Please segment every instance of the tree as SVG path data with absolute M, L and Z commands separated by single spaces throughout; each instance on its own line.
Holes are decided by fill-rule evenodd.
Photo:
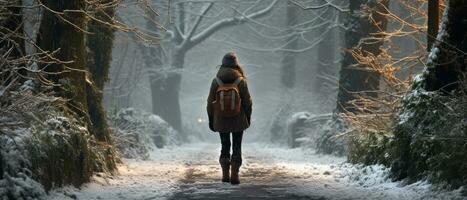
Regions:
M 467 116 L 465 111 L 467 107 L 466 99 L 467 89 L 466 73 L 467 31 L 466 27 L 467 13 L 467 4 L 462 0 L 449 0 L 446 7 L 439 31 L 427 60 L 425 69 L 414 81 L 411 89 L 404 97 L 399 115 L 400 119 L 395 128 L 394 147 L 390 150 L 394 153 L 391 171 L 394 178 L 399 179 L 419 180 L 426 177 L 431 181 L 437 181 L 450 184 L 455 188 L 467 184 L 467 177 L 465 173 L 467 161 L 465 139 L 467 135 L 465 120 Z
M 286 88 L 293 88 L 295 84 L 295 80 L 296 74 L 295 73 L 296 64 L 295 60 L 296 56 L 294 52 L 284 51 L 283 56 L 281 60 L 281 81 L 282 85 Z M 296 6 L 289 1 L 287 1 L 286 8 L 286 26 L 289 30 L 289 35 L 286 39 L 286 43 L 284 47 L 286 49 L 297 49 L 298 39 L 298 34 L 294 27 L 297 22 L 297 14 L 298 10 Z
M 321 16 L 324 23 L 323 28 L 327 30 L 328 34 L 324 35 L 318 46 L 318 59 L 317 76 L 314 81 L 314 90 L 322 94 L 331 94 L 329 86 L 333 84 L 329 79 L 335 72 L 337 68 L 335 65 L 336 59 L 336 41 L 338 38 L 335 30 L 328 30 L 336 28 L 332 25 L 337 22 L 336 17 L 341 14 L 334 9 L 328 7 L 324 9 L 324 10 Z M 330 96 L 325 95 L 327 100 Z
M 100 2 L 103 8 L 98 8 L 93 16 L 97 19 L 89 22 L 88 26 L 90 34 L 87 37 L 87 43 L 86 43 L 88 51 L 87 67 L 90 74 L 89 81 L 86 81 L 87 104 L 89 116 L 92 123 L 93 133 L 99 141 L 110 142 L 110 131 L 107 123 L 106 114 L 102 104 L 104 84 L 108 79 L 109 70 L 110 66 L 114 36 L 114 29 L 111 25 L 113 22 L 113 18 L 115 15 L 116 4 L 111 0 L 105 0 Z
M 368 69 L 364 66 L 357 66 L 358 63 L 353 54 L 354 50 L 360 52 L 364 55 L 369 55 L 378 56 L 381 52 L 380 48 L 384 42 L 380 36 L 376 34 L 381 30 L 385 30 L 387 25 L 387 21 L 384 15 L 387 11 L 389 0 L 376 0 L 368 1 L 360 0 L 350 1 L 349 8 L 349 15 L 345 24 L 347 28 L 345 35 L 344 46 L 345 50 L 340 72 L 338 97 L 337 98 L 337 111 L 340 113 L 346 111 L 354 112 L 356 108 L 351 105 L 351 101 L 356 99 L 357 95 L 370 96 L 376 95 L 373 91 L 378 89 L 379 85 L 379 78 L 377 74 Z M 370 9 L 370 15 L 363 15 L 362 8 Z
M 378 94 L 374 91 L 379 88 L 380 82 L 379 72 L 371 68 L 371 63 L 361 62 L 360 58 L 371 57 L 376 57 L 382 52 L 381 48 L 385 39 L 380 33 L 386 30 L 387 22 L 386 16 L 389 0 L 356 0 L 354 1 L 349 1 L 349 12 L 346 17 L 344 39 L 344 53 L 339 74 L 339 87 L 337 99 L 337 109 L 324 127 L 322 136 L 317 139 L 317 147 L 319 152 L 330 154 L 331 153 L 344 154 L 348 153 L 348 145 L 349 135 L 342 132 L 349 132 L 349 124 L 344 121 L 341 114 L 365 113 L 368 110 L 362 109 L 361 105 L 352 105 L 362 97 L 371 98 Z
M 442 90 L 440 91 L 449 92 L 458 88 L 461 78 L 466 70 L 465 58 L 466 58 L 465 52 L 467 52 L 467 33 L 465 21 L 467 17 L 466 11 L 467 7 L 463 1 L 455 0 L 450 0 L 448 4 L 448 14 L 445 18 L 442 25 L 442 31 L 438 36 L 427 62 L 427 68 L 424 74 L 425 80 L 423 84 L 424 89 L 431 91 Z M 433 26 L 438 27 L 438 25 L 434 25 Z
M 176 16 L 171 27 L 161 36 L 166 41 L 161 41 L 168 46 L 161 45 L 168 49 L 168 55 L 164 55 L 164 63 L 169 63 L 163 68 L 158 68 L 161 66 L 153 65 L 156 68 L 152 70 L 150 78 L 157 78 L 152 82 L 151 86 L 156 88 L 151 88 L 153 102 L 153 111 L 154 111 L 177 130 L 182 132 L 182 124 L 179 97 L 182 76 L 180 71 L 184 68 L 185 62 L 185 57 L 186 53 L 197 45 L 204 41 L 210 36 L 220 30 L 236 25 L 247 22 L 252 19 L 261 17 L 267 15 L 278 1 L 274 0 L 265 7 L 256 11 L 250 12 L 260 4 L 256 3 L 242 12 L 234 10 L 239 16 L 230 17 L 219 20 L 209 24 L 208 23 L 206 28 L 199 30 L 198 29 L 205 19 L 206 14 L 217 4 L 213 2 L 176 2 L 175 10 Z M 191 13 L 196 9 L 200 9 L 191 6 L 194 4 L 201 4 L 200 12 L 194 16 L 187 17 L 187 13 Z M 191 5 L 186 8 L 185 5 Z M 158 54 L 158 51 L 152 53 Z
M 164 72 L 164 61 L 168 58 L 164 54 L 163 47 L 160 43 L 159 45 L 147 47 L 142 45 L 142 51 L 144 55 L 144 61 L 146 66 L 149 73 L 149 83 L 151 91 L 152 113 L 160 115 L 163 119 L 168 120 L 169 115 L 170 111 L 168 107 L 161 102 L 159 102 L 163 95 L 169 92 L 164 90 L 170 89 L 166 86 L 167 82 L 164 77 L 166 75 Z M 146 22 L 146 29 L 153 33 L 154 37 L 159 37 L 163 36 L 163 34 L 160 25 L 155 23 L 157 15 L 150 9 L 145 9 L 145 12 L 148 19 Z M 171 120 L 182 120 L 177 118 Z M 181 124 L 178 124 L 179 128 L 181 127 Z
M 88 117 L 88 112 L 86 86 L 86 47 L 85 40 L 86 20 L 85 14 L 79 11 L 85 9 L 86 4 L 84 0 L 43 0 L 39 2 L 45 10 L 42 17 L 37 43 L 40 50 L 47 54 L 46 58 L 40 66 L 48 75 L 49 84 L 53 86 L 56 96 L 61 97 L 68 100 L 65 108 L 70 110 L 84 120 L 90 132 L 92 125 Z M 79 151 L 78 155 L 74 156 L 66 161 L 70 163 L 59 165 L 63 168 L 61 176 L 55 176 L 54 169 L 49 169 L 45 168 L 43 179 L 48 181 L 44 183 L 46 188 L 51 188 L 53 184 L 61 185 L 63 181 L 79 185 L 87 181 L 94 168 L 90 165 L 86 151 Z M 51 158 L 47 158 L 44 164 L 56 163 Z M 76 143 L 74 148 L 79 148 L 80 142 L 77 138 Z
M 435 40 L 435 38 L 438 32 L 439 26 L 439 0 L 429 0 L 428 3 L 428 24 L 427 43 L 427 49 L 430 50 Z
M 76 155 L 71 157 L 63 158 L 61 154 L 53 152 L 41 163 L 45 165 L 60 166 L 60 176 L 52 169 L 45 168 L 41 178 L 45 181 L 45 187 L 49 189 L 55 184 L 72 183 L 77 186 L 87 181 L 94 171 L 113 171 L 116 166 L 116 156 L 111 145 L 110 134 L 106 122 L 105 113 L 102 106 L 102 90 L 108 72 L 113 35 L 113 29 L 108 26 L 114 13 L 114 7 L 107 7 L 103 10 L 98 11 L 95 16 L 90 13 L 86 9 L 97 4 L 89 4 L 84 0 L 43 0 L 39 3 L 44 10 L 37 39 L 37 47 L 45 54 L 38 69 L 45 71 L 47 75 L 43 81 L 48 82 L 48 85 L 53 87 L 54 95 L 66 101 L 64 112 L 72 118 L 77 118 L 83 121 L 89 133 L 98 141 L 99 155 L 94 155 L 90 152 L 87 139 L 86 132 L 68 136 L 73 139 L 70 145 Z M 88 27 L 88 15 L 97 22 L 91 22 Z M 98 33 L 93 35 L 89 30 L 93 30 Z M 54 155 L 63 161 L 54 160 Z M 89 52 L 85 49 L 89 48 Z
M 86 115 L 88 110 L 86 95 L 86 47 L 85 39 L 86 21 L 85 13 L 79 11 L 85 9 L 86 3 L 84 0 L 74 0 L 70 1 L 60 0 L 41 0 L 40 2 L 46 9 L 43 14 L 38 36 L 37 43 L 41 50 L 49 53 L 41 68 L 49 74 L 48 77 L 54 86 L 54 90 L 58 96 L 71 100 L 68 103 L 70 109 L 87 119 Z

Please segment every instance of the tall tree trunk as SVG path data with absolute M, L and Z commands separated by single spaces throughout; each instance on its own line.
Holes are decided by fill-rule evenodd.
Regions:
M 43 14 L 38 37 L 38 44 L 41 49 L 50 52 L 59 50 L 53 57 L 58 59 L 63 62 L 48 64 L 43 64 L 44 70 L 51 73 L 48 77 L 52 82 L 60 86 L 53 87 L 58 96 L 71 100 L 67 103 L 71 109 L 81 116 L 87 118 L 86 82 L 86 55 L 85 34 L 82 30 L 86 30 L 86 19 L 83 13 L 66 11 L 65 10 L 85 10 L 85 0 L 41 0 L 40 2 L 52 10 L 65 13 L 61 16 L 69 22 L 66 22 L 59 18 L 55 13 L 45 10 Z
M 162 48 L 161 43 L 157 46 L 149 47 L 142 47 L 143 51 L 145 54 L 145 64 L 149 72 L 149 80 L 151 92 L 152 112 L 159 116 L 172 126 L 172 127 L 178 131 L 182 131 L 182 125 L 179 95 L 181 84 L 181 75 L 179 70 L 183 68 L 186 51 L 184 49 L 174 48 L 171 58 L 171 66 L 168 68 L 164 68 L 163 61 L 165 57 Z M 156 33 L 156 36 L 161 37 L 160 30 L 153 22 L 156 21 L 156 16 L 154 12 L 149 11 L 145 13 L 151 18 L 146 23 L 146 28 L 152 32 Z M 179 4 L 179 21 L 183 22 L 185 15 L 183 11 L 184 4 Z M 184 31 L 185 27 L 184 25 L 180 26 L 181 31 Z
M 402 106 L 400 116 L 407 116 L 395 127 L 394 148 L 394 161 L 391 167 L 391 172 L 395 179 L 419 179 L 426 176 L 431 177 L 435 180 L 451 184 L 456 188 L 467 183 L 465 173 L 465 143 L 461 138 L 465 137 L 466 133 L 461 124 L 465 123 L 465 107 L 462 102 L 465 89 L 466 78 L 465 74 L 467 70 L 466 64 L 467 40 L 467 5 L 464 0 L 449 0 L 442 20 L 441 29 L 428 57 L 425 70 L 413 84 L 410 92 L 406 96 Z M 451 140 L 426 140 L 425 137 L 436 138 L 449 137 Z M 460 91 L 452 95 L 442 96 L 453 91 Z M 445 167 L 442 163 L 449 163 L 449 167 Z M 430 160 L 436 160 L 435 164 Z
M 86 83 L 86 90 L 88 113 L 92 125 L 92 129 L 91 133 L 95 136 L 98 141 L 108 144 L 112 144 L 111 137 L 111 133 L 107 122 L 107 118 L 103 103 L 103 91 L 105 82 L 108 80 L 109 71 L 112 57 L 112 51 L 114 36 L 114 31 L 113 27 L 104 24 L 93 19 L 88 25 L 89 30 L 92 34 L 88 35 L 87 41 L 88 57 L 87 67 L 90 74 Z M 107 4 L 108 6 L 102 10 L 98 11 L 95 16 L 98 20 L 112 24 L 115 13 L 115 5 L 108 5 L 114 1 L 111 0 L 104 0 L 99 2 L 99 4 Z M 106 166 L 107 169 L 115 169 L 116 165 L 114 151 L 111 149 L 107 149 L 105 154 Z
M 428 22 L 427 45 L 427 49 L 430 50 L 435 40 L 439 27 L 439 0 L 428 0 Z
M 347 20 L 346 25 L 348 29 L 345 34 L 345 48 L 350 50 L 360 44 L 362 45 L 358 47 L 363 53 L 363 55 L 373 54 L 375 57 L 381 53 L 380 48 L 383 44 L 383 41 L 377 36 L 372 37 L 376 39 L 366 40 L 371 34 L 386 30 L 387 20 L 384 15 L 379 14 L 378 12 L 382 12 L 384 14 L 385 10 L 383 6 L 387 7 L 390 0 L 374 0 L 370 1 L 362 0 L 352 0 L 349 5 L 350 13 Z M 375 93 L 365 91 L 373 91 L 379 89 L 379 76 L 375 73 L 370 71 L 364 66 L 354 66 L 358 64 L 351 52 L 345 51 L 340 72 L 338 97 L 337 98 L 337 112 L 342 112 L 346 111 L 355 112 L 356 108 L 351 106 L 350 102 L 355 99 L 357 95 L 370 96 L 374 96 Z M 367 17 L 363 17 L 361 12 L 364 5 L 365 6 L 369 7 L 372 11 L 370 16 L 372 16 L 372 21 Z
M 90 132 L 92 124 L 88 119 L 88 114 L 86 86 L 86 53 L 85 34 L 82 30 L 86 30 L 86 18 L 84 13 L 80 12 L 70 12 L 78 10 L 85 10 L 86 0 L 43 0 L 39 2 L 58 13 L 63 13 L 62 17 L 67 20 L 60 19 L 56 13 L 44 9 L 43 16 L 40 27 L 37 43 L 41 49 L 49 52 L 58 51 L 53 57 L 64 62 L 58 62 L 49 58 L 46 62 L 52 62 L 53 64 L 42 63 L 40 67 L 46 71 L 51 72 L 47 77 L 55 84 L 59 84 L 53 88 L 57 96 L 62 97 L 69 100 L 66 105 L 69 110 L 73 111 L 76 115 L 85 120 L 85 124 Z M 46 189 L 65 183 L 71 183 L 76 186 L 88 181 L 93 171 L 97 170 L 95 163 L 89 157 L 87 142 L 84 142 L 84 132 L 83 135 L 69 135 L 73 139 L 71 144 L 76 150 L 74 155 L 70 155 L 66 158 L 60 157 L 61 161 L 57 161 L 52 157 L 47 157 L 40 161 L 42 166 L 59 166 L 59 169 L 44 167 L 39 175 Z M 60 155 L 61 152 L 47 152 L 53 155 Z
M 427 63 L 427 73 L 424 74 L 426 79 L 424 83 L 424 88 L 429 91 L 441 90 L 445 92 L 449 92 L 459 87 L 459 82 L 462 72 L 466 72 L 466 63 L 467 57 L 464 52 L 467 52 L 467 6 L 463 0 L 450 0 L 448 2 L 447 19 L 444 19 L 442 26 L 443 29 L 438 37 L 441 41 L 435 41 L 434 46 Z
M 103 93 L 104 83 L 108 80 L 112 51 L 114 36 L 114 32 L 113 28 L 95 20 L 93 20 L 88 24 L 89 30 L 92 34 L 88 35 L 87 44 L 89 52 L 88 63 L 88 67 L 91 77 L 91 81 L 86 82 L 88 112 L 93 126 L 93 133 L 99 141 L 110 142 L 110 131 L 107 123 L 106 114 L 103 105 Z M 97 12 L 95 17 L 102 21 L 112 24 L 112 19 L 115 14 L 115 6 L 111 6 Z M 107 4 L 113 2 L 109 0 L 99 2 L 102 4 Z
M 332 85 L 332 83 L 328 83 L 326 76 L 334 75 L 336 71 L 337 67 L 334 62 L 336 58 L 336 32 L 332 30 L 325 30 L 329 32 L 322 37 L 324 37 L 318 46 L 318 63 L 317 76 L 314 81 L 314 90 L 322 94 L 329 94 L 330 87 L 326 87 L 326 85 Z M 329 28 L 332 26 L 333 20 L 336 14 L 335 10 L 332 8 L 328 8 L 322 15 L 323 19 L 329 21 L 322 26 Z
M 173 50 L 175 51 L 172 57 L 172 64 L 171 71 L 163 73 L 157 77 L 153 77 L 151 84 L 152 97 L 153 113 L 158 115 L 169 123 L 172 127 L 178 131 L 182 131 L 182 126 L 181 111 L 180 106 L 179 95 L 181 87 L 181 75 L 179 70 L 183 68 L 185 56 L 186 52 L 182 50 Z
M 150 79 L 152 103 L 152 109 L 153 113 L 159 116 L 172 126 L 176 131 L 183 132 L 180 103 L 179 95 L 181 87 L 182 73 L 179 71 L 183 69 L 184 65 L 185 56 L 189 48 L 186 46 L 177 46 L 177 44 L 183 43 L 183 39 L 177 30 L 174 38 L 169 45 L 174 45 L 171 49 L 171 54 L 169 57 L 170 61 L 170 65 L 166 67 L 162 67 L 164 56 L 161 47 L 157 47 L 151 48 L 151 52 L 152 60 L 154 60 L 153 69 L 151 70 Z M 179 24 L 178 28 L 181 33 L 186 31 L 185 21 L 186 19 L 184 3 L 180 3 L 174 11 L 176 14 L 176 20 Z M 148 24 L 157 34 L 159 32 L 154 25 Z
M 296 74 L 295 70 L 296 66 L 295 53 L 291 52 L 284 52 L 281 61 L 281 81 L 282 85 L 286 88 L 293 88 L 295 84 Z M 287 0 L 286 19 L 286 27 L 291 30 L 291 35 L 287 39 L 287 43 L 284 48 L 287 49 L 297 49 L 297 44 L 298 35 L 293 27 L 297 22 L 297 14 L 298 10 L 297 7 L 288 1 Z

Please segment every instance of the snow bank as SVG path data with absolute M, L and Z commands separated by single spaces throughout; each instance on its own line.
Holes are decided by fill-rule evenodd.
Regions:
M 174 145 L 179 144 L 179 134 L 166 122 L 158 116 L 133 108 L 126 108 L 109 115 L 110 124 L 114 131 L 114 135 L 117 147 L 124 158 L 129 158 L 148 159 L 150 151 L 164 147 L 168 145 Z
M 309 112 L 304 111 L 300 112 L 292 113 L 289 117 L 285 119 L 286 123 L 284 130 L 288 146 L 292 148 L 301 147 L 317 149 L 319 153 L 332 154 L 340 156 L 344 155 L 348 152 L 347 137 L 343 133 L 347 132 L 347 128 L 341 120 L 340 120 L 331 113 L 321 114 L 312 114 Z
M 74 114 L 63 109 L 65 102 L 56 98 L 49 94 L 36 93 L 31 91 L 34 86 L 33 82 L 27 81 L 23 86 L 19 87 L 19 91 L 11 91 L 0 98 L 0 199 L 44 199 L 45 191 L 57 187 L 70 184 L 77 186 L 88 181 L 94 171 L 106 172 L 106 162 L 104 153 L 109 154 L 109 148 L 99 144 L 82 123 L 82 119 L 78 119 Z
M 331 117 L 331 114 L 323 114 L 317 115 L 304 111 L 302 112 L 298 112 L 291 115 L 287 120 L 286 127 L 288 139 L 288 146 L 294 148 L 300 146 L 305 147 L 316 148 L 316 143 L 323 133 L 323 127 L 328 119 Z
M 380 195 L 380 199 L 401 199 L 434 200 L 443 199 L 460 200 L 465 199 L 462 194 L 462 189 L 454 190 L 445 190 L 437 185 L 433 185 L 427 181 L 423 180 L 412 183 L 408 183 L 407 181 L 393 181 L 391 178 L 391 174 L 390 169 L 382 165 L 355 165 L 348 163 L 343 163 L 336 168 L 340 171 L 334 176 L 346 184 L 364 188 L 365 190 L 374 191 L 375 196 Z
M 287 118 L 286 127 L 288 139 L 287 142 L 289 147 L 294 148 L 299 146 L 304 142 L 308 141 L 308 139 L 306 129 L 306 125 L 307 121 L 313 116 L 308 112 L 298 112 L 298 113 L 291 114 L 293 115 L 288 119 Z

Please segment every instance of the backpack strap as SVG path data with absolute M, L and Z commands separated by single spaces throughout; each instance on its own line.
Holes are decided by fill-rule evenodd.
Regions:
M 231 91 L 231 110 L 234 110 L 235 108 L 235 96 L 234 91 Z M 239 77 L 234 81 L 233 85 L 238 86 L 238 85 L 243 79 L 243 77 Z
M 235 108 L 235 96 L 236 96 L 233 90 L 231 92 L 231 110 L 234 110 Z
M 238 77 L 240 78 L 237 78 L 233 84 L 236 85 L 238 85 L 243 79 L 243 77 Z
M 224 109 L 224 91 L 221 91 L 220 94 L 220 99 L 219 99 L 222 112 Z M 215 79 L 218 85 L 219 86 L 223 86 L 224 84 L 220 78 L 216 77 Z
M 223 86 L 224 84 L 220 78 L 216 77 L 215 79 L 218 85 L 219 86 Z

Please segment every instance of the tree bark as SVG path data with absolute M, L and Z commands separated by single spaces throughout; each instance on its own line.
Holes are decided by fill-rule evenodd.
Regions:
M 431 50 L 431 48 L 436 38 L 438 32 L 439 26 L 439 0 L 428 0 L 428 21 L 427 46 L 427 50 Z
M 84 123 L 90 132 L 92 125 L 88 116 L 88 111 L 86 89 L 86 51 L 85 34 L 82 30 L 86 30 L 86 18 L 83 12 L 70 12 L 77 10 L 85 10 L 86 0 L 41 0 L 40 3 L 52 10 L 56 12 L 63 13 L 62 17 L 67 20 L 60 19 L 57 14 L 45 9 L 43 13 L 37 43 L 42 50 L 50 52 L 59 51 L 53 55 L 54 59 L 44 60 L 54 64 L 41 63 L 40 68 L 52 73 L 47 76 L 53 83 L 59 85 L 54 87 L 55 95 L 68 100 L 65 109 L 72 111 L 80 118 L 85 120 Z M 42 166 L 40 176 L 44 186 L 47 190 L 54 186 L 61 185 L 64 183 L 71 183 L 76 186 L 88 181 L 93 172 L 99 168 L 93 164 L 97 164 L 89 159 L 88 146 L 84 135 L 71 135 L 70 144 L 73 148 L 77 148 L 76 153 L 70 157 L 64 158 L 60 154 L 64 152 L 46 152 L 52 156 L 47 157 L 40 161 Z M 47 166 L 56 166 L 60 169 L 47 168 Z M 54 156 L 58 157 L 63 160 L 54 160 Z M 74 113 L 65 112 L 69 115 Z M 56 62 L 58 58 L 61 62 Z
M 465 73 L 466 69 L 467 56 L 465 54 L 467 51 L 467 6 L 463 0 L 450 0 L 447 9 L 447 18 L 443 20 L 442 28 L 443 29 L 438 37 L 441 41 L 435 41 L 434 46 L 427 62 L 427 71 L 424 75 L 425 77 L 424 88 L 429 91 L 441 90 L 444 92 L 449 92 L 458 88 L 460 79 L 463 73 Z
M 57 95 L 66 99 L 70 99 L 68 106 L 79 115 L 87 118 L 86 79 L 86 55 L 85 34 L 82 30 L 86 30 L 86 19 L 83 13 L 75 12 L 63 12 L 66 10 L 85 10 L 85 0 L 41 0 L 40 2 L 52 10 L 65 13 L 61 16 L 70 22 L 66 22 L 56 16 L 58 15 L 49 11 L 44 11 L 40 27 L 38 38 L 38 44 L 41 49 L 50 53 L 54 51 L 59 50 L 53 57 L 62 61 L 58 63 L 51 59 L 44 61 L 55 62 L 52 64 L 42 64 L 41 66 L 45 71 L 53 73 L 47 76 L 52 82 L 59 85 L 54 87 Z
M 183 69 L 186 50 L 175 47 L 172 51 L 171 60 L 171 66 L 168 68 L 164 68 L 163 64 L 164 54 L 160 43 L 158 46 L 148 47 L 142 47 L 143 51 L 145 54 L 145 64 L 149 72 L 149 80 L 151 92 L 152 113 L 158 115 L 168 123 L 176 130 L 182 132 L 181 108 L 180 110 L 179 94 L 181 85 L 181 75 L 179 70 Z M 160 31 L 153 22 L 156 18 L 155 14 L 149 11 L 145 13 L 151 18 L 146 23 L 146 28 L 152 32 L 156 33 L 157 36 L 161 36 Z M 184 6 L 180 3 L 178 19 L 181 23 L 185 19 L 185 15 L 182 10 Z M 179 27 L 181 31 L 185 31 L 185 26 L 183 25 Z M 180 43 L 180 41 L 176 42 L 174 43 Z
M 87 102 L 89 116 L 93 125 L 92 127 L 94 136 L 100 141 L 110 143 L 110 131 L 107 122 L 106 114 L 103 105 L 103 93 L 104 83 L 108 80 L 112 51 L 114 36 L 114 31 L 112 27 L 103 24 L 94 20 L 93 20 L 88 24 L 89 30 L 92 34 L 88 35 L 87 42 L 87 46 L 89 51 L 88 64 L 88 70 L 91 76 L 91 81 L 86 82 Z M 115 14 L 115 6 L 111 6 L 97 12 L 95 18 L 103 21 L 112 24 L 112 18 Z M 112 2 L 110 0 L 99 2 L 103 4 Z
M 175 52 L 172 56 L 172 66 L 170 70 L 172 70 L 156 77 L 151 77 L 151 87 L 152 97 L 153 113 L 157 114 L 163 119 L 167 121 L 174 129 L 178 131 L 182 131 L 182 126 L 181 111 L 180 106 L 179 95 L 181 87 L 181 79 L 182 77 L 179 70 L 183 68 L 184 64 L 184 60 L 186 52 L 179 50 L 174 50 Z
M 344 46 L 347 50 L 344 52 L 344 56 L 341 67 L 339 82 L 339 88 L 337 100 L 337 112 L 339 113 L 347 111 L 355 112 L 358 110 L 349 103 L 353 100 L 357 98 L 357 95 L 368 96 L 374 96 L 377 94 L 370 91 L 378 90 L 380 78 L 376 73 L 369 70 L 364 66 L 356 66 L 358 63 L 350 51 L 352 49 L 356 47 L 362 51 L 364 56 L 365 55 L 373 54 L 375 57 L 381 53 L 380 47 L 383 45 L 383 41 L 376 35 L 371 36 L 375 39 L 366 40 L 370 35 L 385 30 L 387 25 L 387 20 L 384 15 L 379 14 L 378 11 L 384 13 L 383 5 L 387 8 L 389 0 L 374 0 L 369 2 L 362 0 L 352 0 L 349 5 L 350 13 L 346 25 L 348 29 L 345 33 L 345 42 Z M 368 18 L 362 16 L 361 9 L 364 5 L 372 10 L 371 14 L 373 21 Z
M 107 118 L 103 103 L 103 91 L 105 83 L 108 79 L 110 66 L 112 58 L 112 50 L 114 38 L 114 30 L 112 26 L 101 24 L 103 23 L 92 20 L 88 25 L 89 30 L 92 34 L 87 36 L 88 62 L 87 68 L 90 74 L 89 81 L 86 81 L 86 86 L 88 114 L 92 124 L 92 129 L 91 133 L 95 136 L 98 141 L 108 144 L 112 144 L 111 133 L 107 122 Z M 115 13 L 116 5 L 109 6 L 97 12 L 95 16 L 98 20 L 112 24 Z M 114 151 L 107 149 L 105 154 L 106 166 L 107 169 L 115 169 L 116 165 Z M 108 4 L 112 3 L 112 0 L 104 0 L 99 2 L 101 4 Z
M 193 47 L 193 45 L 189 45 L 183 39 L 180 34 L 186 31 L 185 21 L 186 19 L 184 8 L 186 6 L 182 3 L 178 5 L 178 10 L 176 10 L 178 23 L 180 23 L 178 27 L 179 31 L 175 31 L 174 37 L 171 42 L 174 45 L 171 50 L 170 61 L 170 66 L 163 68 L 163 60 L 164 55 L 160 46 L 151 48 L 150 52 L 152 58 L 150 59 L 154 64 L 147 63 L 147 66 L 153 66 L 149 76 L 150 80 L 152 104 L 152 109 L 153 113 L 159 116 L 172 126 L 176 131 L 183 132 L 181 112 L 179 96 L 181 85 L 182 76 L 180 70 L 184 69 L 184 64 L 185 56 L 188 50 Z M 147 21 L 147 27 L 159 34 L 159 30 L 154 25 Z M 151 18 L 154 20 L 155 16 L 151 14 Z M 182 42 L 186 45 L 181 46 Z
M 329 30 L 328 34 L 324 35 L 322 40 L 318 46 L 318 66 L 317 71 L 313 86 L 314 86 L 314 90 L 322 94 L 330 94 L 329 87 L 326 87 L 326 85 L 330 85 L 333 83 L 326 83 L 327 79 L 323 79 L 323 77 L 335 74 L 337 67 L 334 62 L 336 58 L 336 35 L 335 31 Z M 322 26 L 328 28 L 333 24 L 331 22 L 336 14 L 335 10 L 331 8 L 327 8 L 327 9 L 322 15 L 323 19 L 329 21 Z

